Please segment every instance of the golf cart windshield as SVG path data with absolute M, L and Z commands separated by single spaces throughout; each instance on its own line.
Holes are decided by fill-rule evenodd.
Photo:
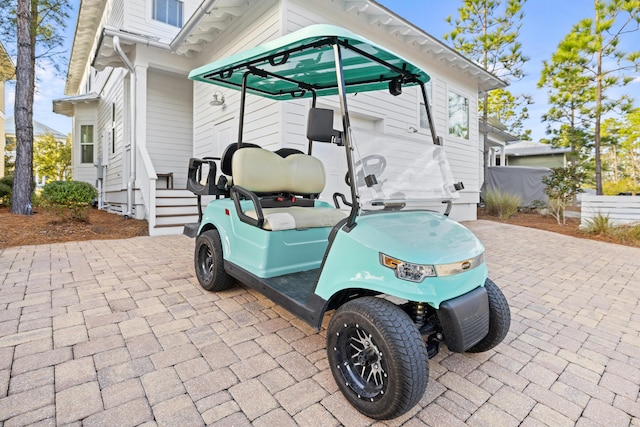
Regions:
M 433 144 L 427 141 L 395 135 L 383 134 L 351 127 L 351 140 L 355 150 L 354 156 L 356 183 L 360 206 L 363 210 L 428 208 L 445 201 L 459 197 L 454 187 L 454 180 L 442 146 Z

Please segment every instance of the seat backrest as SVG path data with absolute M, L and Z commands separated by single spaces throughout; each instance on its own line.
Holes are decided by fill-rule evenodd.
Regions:
M 302 154 L 293 154 L 283 158 L 271 151 L 259 148 L 246 148 L 237 151 L 233 157 L 232 164 L 234 184 L 260 195 L 268 194 L 287 193 L 304 196 L 321 193 L 324 188 L 326 178 L 324 166 L 320 160 L 311 156 Z
M 220 164 L 220 169 L 222 173 L 229 176 L 233 176 L 232 159 L 235 153 L 238 149 L 238 143 L 232 143 L 226 147 L 221 157 Z M 241 149 L 248 148 L 259 148 L 259 146 L 255 144 L 251 143 L 243 143 Z

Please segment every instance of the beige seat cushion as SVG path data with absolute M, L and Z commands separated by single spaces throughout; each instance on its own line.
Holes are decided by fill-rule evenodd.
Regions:
M 263 214 L 265 219 L 262 229 L 273 231 L 292 229 L 301 229 L 323 227 L 333 227 L 341 220 L 346 218 L 347 214 L 341 210 L 327 207 L 303 207 L 296 206 L 284 208 L 267 208 L 263 209 Z M 244 213 L 254 219 L 258 219 L 255 210 L 249 210 Z
M 299 195 L 320 194 L 324 188 L 326 175 L 323 164 L 320 160 L 311 156 L 302 154 L 294 154 L 284 158 L 273 152 L 260 148 L 244 148 L 235 153 L 232 160 L 233 178 L 233 184 L 238 185 L 254 193 L 288 193 Z

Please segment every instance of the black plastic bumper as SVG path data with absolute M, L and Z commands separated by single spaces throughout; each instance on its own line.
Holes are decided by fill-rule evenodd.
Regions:
M 447 346 L 451 352 L 464 352 L 476 344 L 486 336 L 489 330 L 489 310 L 488 295 L 485 287 L 479 287 L 465 294 L 453 299 L 443 302 L 437 312 Z

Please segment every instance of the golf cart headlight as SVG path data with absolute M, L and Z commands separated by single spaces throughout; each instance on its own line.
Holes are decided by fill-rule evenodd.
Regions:
M 436 277 L 436 272 L 434 266 L 430 265 L 424 265 L 409 263 L 390 257 L 384 254 L 380 253 L 380 260 L 381 264 L 394 270 L 397 278 L 414 282 L 421 282 L 426 277 Z

